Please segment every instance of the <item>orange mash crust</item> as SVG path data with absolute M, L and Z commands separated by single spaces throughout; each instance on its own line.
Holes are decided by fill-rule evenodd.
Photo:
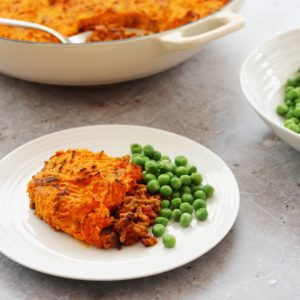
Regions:
M 53 229 L 67 233 L 79 240 L 100 248 L 119 247 L 123 245 L 130 245 L 141 240 L 147 247 L 156 244 L 156 239 L 148 233 L 148 228 L 154 221 L 160 209 L 160 197 L 148 194 L 145 186 L 137 183 L 142 179 L 141 168 L 130 162 L 130 156 L 113 158 L 102 152 L 96 153 L 83 149 L 73 149 L 75 150 L 59 151 L 48 160 L 41 171 L 34 175 L 28 184 L 28 192 L 30 200 L 30 207 L 34 210 L 36 215 L 50 225 Z
M 89 30 L 95 30 L 89 41 L 105 41 L 125 39 L 136 35 L 126 30 L 128 28 L 140 29 L 146 34 L 160 32 L 178 27 L 184 24 L 198 20 L 222 8 L 230 0 L 107 0 L 103 1 L 97 0 L 12 0 L 0 0 L 0 17 L 29 21 L 45 25 L 50 27 L 56 30 L 65 36 L 71 36 Z M 4 26 L 0 26 L 0 37 L 20 40 L 40 42 L 58 42 L 55 38 L 48 34 L 40 31 L 22 28 Z

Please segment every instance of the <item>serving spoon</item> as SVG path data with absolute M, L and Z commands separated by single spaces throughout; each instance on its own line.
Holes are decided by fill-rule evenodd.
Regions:
M 68 37 L 66 37 L 62 35 L 53 29 L 49 27 L 35 23 L 31 22 L 12 19 L 6 18 L 0 18 L 0 25 L 4 25 L 16 27 L 21 27 L 35 29 L 43 31 L 48 33 L 55 37 L 61 42 L 65 44 L 81 43 L 85 43 L 92 33 L 92 31 L 88 31 Z
M 16 27 L 21 27 L 35 29 L 43 31 L 48 33 L 54 36 L 60 41 L 64 44 L 74 44 L 85 43 L 89 37 L 90 37 L 93 32 L 94 31 L 88 31 L 74 35 L 69 37 L 65 37 L 55 30 L 49 27 L 35 23 L 31 22 L 12 19 L 6 18 L 0 18 L 0 25 L 4 25 Z M 136 34 L 139 36 L 143 36 L 144 34 L 145 33 L 141 30 L 132 28 L 124 28 L 129 32 L 131 32 Z

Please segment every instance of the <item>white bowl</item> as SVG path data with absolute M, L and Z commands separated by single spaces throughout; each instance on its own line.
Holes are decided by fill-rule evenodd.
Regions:
M 283 102 L 284 96 L 284 86 L 288 78 L 293 78 L 300 66 L 300 27 L 291 31 L 279 35 L 259 46 L 247 57 L 242 67 L 240 77 L 242 89 L 250 104 L 258 114 L 271 128 L 275 134 L 292 147 L 300 152 L 300 135 L 291 131 L 283 126 L 283 118 L 277 115 L 276 110 L 277 105 Z

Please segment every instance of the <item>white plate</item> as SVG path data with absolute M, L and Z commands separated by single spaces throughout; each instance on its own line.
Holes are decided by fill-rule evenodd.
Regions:
M 230 170 L 222 160 L 208 149 L 193 141 L 178 135 L 161 130 L 143 127 L 120 125 L 100 125 L 72 129 L 58 132 L 36 139 L 18 148 L 3 158 L 0 163 L 0 249 L 6 256 L 19 263 L 32 269 L 49 274 L 69 278 L 87 280 L 120 280 L 136 278 L 157 274 L 176 268 L 201 256 L 220 242 L 232 227 L 237 216 L 239 205 L 239 193 L 238 186 L 234 177 Z M 103 250 L 87 246 L 64 233 L 55 232 L 45 223 L 33 215 L 33 211 L 29 207 L 29 199 L 26 192 L 26 186 L 31 177 L 43 166 L 43 162 L 49 158 L 56 150 L 71 148 L 87 148 L 94 151 L 103 150 L 112 156 L 119 156 L 128 153 L 130 144 L 135 142 L 153 145 L 163 153 L 173 158 L 177 155 L 185 154 L 204 176 L 204 182 L 212 184 L 215 188 L 215 196 L 208 201 L 209 219 L 201 223 L 194 220 L 189 228 L 185 229 L 172 225 L 168 227 L 169 232 L 174 233 L 177 239 L 177 246 L 172 249 L 165 248 L 161 241 L 155 246 L 147 248 L 140 244 L 129 247 L 124 247 L 120 250 L 113 249 Z

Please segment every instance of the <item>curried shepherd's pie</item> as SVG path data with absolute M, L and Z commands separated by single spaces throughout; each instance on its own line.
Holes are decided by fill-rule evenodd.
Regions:
M 83 242 L 102 248 L 120 247 L 124 245 L 130 245 L 141 240 L 145 246 L 152 246 L 157 242 L 155 237 L 148 233 L 148 227 L 153 224 L 160 210 L 160 195 L 149 195 L 145 185 L 138 183 L 142 178 L 142 168 L 130 162 L 130 156 L 113 158 L 102 152 L 96 153 L 83 149 L 74 149 L 65 151 L 59 151 L 48 160 L 41 171 L 34 175 L 28 184 L 28 192 L 30 199 L 30 206 L 34 211 L 36 215 L 50 225 L 53 229 L 64 232 Z
M 129 38 L 136 35 L 133 32 L 125 29 L 137 29 L 141 30 L 146 34 L 160 32 L 175 28 L 202 18 L 222 8 L 230 0 L 107 0 L 103 1 L 97 0 L 13 0 L 0 0 L 0 17 L 9 18 L 33 22 L 45 25 L 54 29 L 65 36 L 71 36 L 89 30 L 95 31 L 89 40 L 91 42 L 116 40 Z M 55 37 L 41 31 L 16 27 L 0 26 L 0 37 L 20 40 L 40 42 L 58 42 Z

